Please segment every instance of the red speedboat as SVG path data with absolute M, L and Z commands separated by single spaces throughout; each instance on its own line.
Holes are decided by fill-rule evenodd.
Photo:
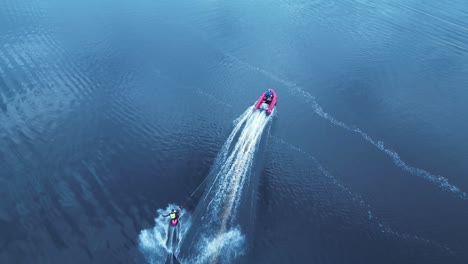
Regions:
M 266 111 L 267 115 L 271 114 L 277 103 L 277 96 L 276 92 L 272 89 L 268 89 L 268 91 L 262 94 L 258 100 L 254 107 L 254 109 L 258 109 L 264 104 L 266 104 Z

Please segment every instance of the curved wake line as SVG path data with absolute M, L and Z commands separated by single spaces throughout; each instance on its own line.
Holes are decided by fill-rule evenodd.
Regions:
M 414 175 L 425 179 L 435 184 L 443 190 L 451 192 L 455 194 L 461 199 L 468 200 L 468 194 L 454 185 L 449 183 L 448 179 L 442 176 L 432 174 L 425 170 L 411 166 L 401 159 L 398 153 L 390 149 L 385 147 L 383 142 L 374 139 L 357 127 L 352 127 L 338 120 L 323 110 L 323 108 L 317 103 L 316 98 L 309 93 L 305 91 L 295 83 L 283 79 L 259 67 L 256 67 L 225 52 L 226 56 L 251 69 L 261 73 L 267 77 L 284 85 L 292 89 L 293 94 L 298 95 L 302 98 L 306 98 L 309 99 L 315 113 L 319 116 L 327 120 L 334 125 L 338 126 L 346 130 L 360 135 L 365 140 L 389 156 L 396 166 Z
M 312 161 L 323 175 L 328 178 L 331 182 L 337 186 L 349 195 L 353 201 L 367 210 L 368 220 L 376 223 L 379 227 L 381 232 L 390 234 L 400 238 L 421 241 L 427 244 L 432 245 L 447 252 L 452 255 L 456 254 L 450 249 L 450 248 L 436 241 L 431 240 L 421 237 L 417 235 L 407 234 L 403 234 L 393 230 L 392 228 L 382 223 L 380 219 L 372 211 L 372 207 L 358 194 L 353 193 L 352 191 L 341 183 L 326 169 L 320 164 L 316 158 L 309 153 L 289 143 L 278 137 L 272 135 L 268 135 L 272 138 L 278 142 L 285 145 L 293 150 L 298 152 L 302 154 Z
M 365 140 L 370 143 L 374 146 L 388 155 L 396 166 L 412 174 L 423 178 L 437 185 L 442 189 L 453 193 L 459 195 L 457 196 L 463 199 L 468 200 L 468 194 L 462 191 L 456 186 L 449 183 L 448 179 L 442 176 L 432 174 L 422 169 L 411 166 L 401 159 L 398 153 L 384 146 L 384 142 L 375 140 L 368 135 L 360 129 L 355 127 L 353 128 L 340 121 L 337 120 L 329 114 L 324 111 L 318 104 L 313 96 L 299 88 L 297 88 L 301 93 L 307 97 L 312 100 L 312 105 L 316 114 L 325 119 L 329 121 L 333 124 L 337 126 L 341 127 L 351 132 L 359 134 Z

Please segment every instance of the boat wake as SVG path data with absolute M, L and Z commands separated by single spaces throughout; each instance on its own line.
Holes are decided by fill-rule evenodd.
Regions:
M 373 138 L 359 128 L 354 126 L 351 126 L 337 119 L 327 112 L 320 106 L 315 97 L 297 84 L 284 79 L 262 68 L 254 66 L 249 63 L 238 58 L 228 53 L 223 51 L 224 55 L 230 58 L 237 63 L 241 64 L 247 68 L 260 73 L 271 79 L 280 83 L 289 88 L 292 94 L 306 100 L 316 114 L 320 117 L 328 121 L 334 125 L 342 128 L 349 132 L 355 133 L 361 136 L 366 141 L 387 155 L 397 167 L 411 174 L 422 178 L 432 183 L 441 189 L 452 193 L 463 200 L 468 200 L 468 194 L 455 185 L 450 183 L 447 177 L 439 175 L 433 174 L 421 168 L 414 167 L 406 163 L 397 152 L 384 145 L 384 142 Z
M 241 116 L 234 121 L 235 127 L 222 147 L 218 154 L 208 178 L 208 184 L 204 194 L 194 212 L 193 224 L 190 217 L 190 224 L 186 223 L 187 219 L 182 218 L 180 223 L 184 230 L 180 230 L 179 235 L 180 240 L 175 247 L 169 247 L 167 241 L 171 239 L 167 219 L 157 218 L 155 227 L 151 230 L 143 230 L 140 235 L 140 248 L 150 263 L 171 263 L 169 257 L 176 256 L 179 263 L 229 263 L 244 253 L 246 240 L 239 219 L 239 211 L 244 205 L 249 206 L 250 202 L 245 201 L 249 199 L 241 199 L 244 195 L 254 160 L 254 156 L 258 148 L 263 133 L 272 115 L 268 116 L 262 111 L 253 111 L 251 105 Z M 188 230 L 189 226 L 197 227 Z

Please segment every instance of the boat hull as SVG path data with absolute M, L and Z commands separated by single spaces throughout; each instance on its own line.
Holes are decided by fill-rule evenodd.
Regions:
M 266 112 L 268 115 L 271 114 L 277 103 L 277 94 L 275 90 L 271 89 L 272 93 L 273 93 L 273 97 L 271 101 L 268 105 L 266 109 Z M 265 103 L 266 96 L 265 93 L 263 93 L 255 104 L 254 109 L 259 109 L 263 103 Z

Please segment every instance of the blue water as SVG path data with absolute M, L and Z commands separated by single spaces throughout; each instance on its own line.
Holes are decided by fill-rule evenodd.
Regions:
M 465 1 L 371 0 L 178 1 L 109 1 L 5 0 L 0 5 L 0 263 L 376 263 L 468 263 L 468 162 L 468 125 L 466 121 L 468 90 L 468 6 Z M 263 121 L 251 116 L 230 141 L 240 119 L 259 96 L 269 86 L 277 91 L 279 100 L 275 113 Z M 204 185 L 186 204 L 181 221 L 179 242 L 161 247 L 173 231 L 160 227 L 164 220 L 159 216 L 175 204 L 182 204 L 206 178 Z

